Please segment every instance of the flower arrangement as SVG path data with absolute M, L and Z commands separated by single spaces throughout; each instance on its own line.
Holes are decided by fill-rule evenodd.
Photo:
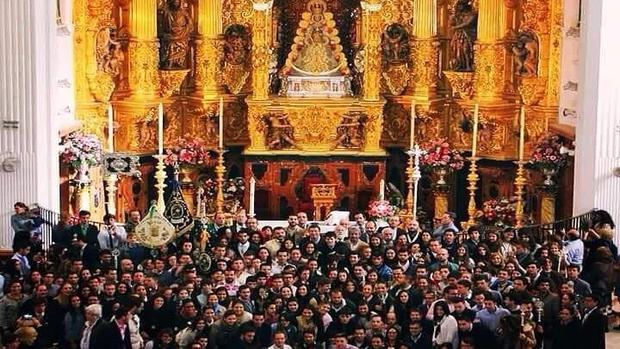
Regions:
M 493 199 L 485 201 L 482 205 L 482 209 L 478 211 L 475 216 L 478 221 L 483 225 L 489 225 L 501 227 L 512 226 L 516 225 L 516 208 L 517 198 L 504 198 L 499 200 Z
M 391 216 L 395 215 L 397 212 L 397 208 L 390 203 L 389 201 L 385 200 L 378 200 L 374 201 L 371 201 L 368 208 L 368 214 L 371 219 L 380 220 L 384 220 Z
M 177 145 L 171 148 L 168 148 L 164 151 L 166 156 L 164 160 L 165 164 L 169 166 L 173 166 L 177 164 L 187 166 L 214 165 L 215 159 L 212 157 L 210 152 L 203 139 L 199 138 L 195 138 L 188 136 L 186 136 L 178 140 Z
M 80 132 L 73 132 L 63 138 L 61 143 L 60 154 L 61 162 L 75 169 L 79 169 L 83 164 L 89 167 L 99 165 L 102 160 L 102 145 L 98 137 L 92 134 L 84 134 Z
M 437 168 L 442 168 L 452 170 L 459 170 L 464 167 L 464 159 L 460 151 L 451 148 L 446 139 L 440 139 L 431 142 L 425 146 L 426 153 L 421 160 L 421 165 L 430 170 Z
M 542 171 L 547 170 L 558 170 L 568 164 L 569 155 L 568 152 L 563 152 L 562 149 L 564 145 L 561 137 L 553 134 L 544 134 L 535 145 L 531 155 L 530 165 L 535 169 Z

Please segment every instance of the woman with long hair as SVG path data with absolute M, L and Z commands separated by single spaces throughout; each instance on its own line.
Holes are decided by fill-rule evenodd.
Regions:
M 469 250 L 467 245 L 466 244 L 462 244 L 458 246 L 457 246 L 455 255 L 452 258 L 452 262 L 460 266 L 462 265 L 466 267 L 468 269 L 473 269 L 474 263 L 473 259 L 470 256 Z
M 443 301 L 439 301 L 434 304 L 433 311 L 434 326 L 432 340 L 434 345 L 439 346 L 446 344 L 451 344 L 453 348 L 457 348 L 459 343 L 458 338 L 458 325 L 456 320 L 451 314 L 447 303 Z
M 74 349 L 78 348 L 83 329 L 85 322 L 84 310 L 80 296 L 75 294 L 70 297 L 70 305 L 69 309 L 65 315 L 63 323 L 64 325 L 64 338 L 69 348 Z
M 401 290 L 397 295 L 396 300 L 394 304 L 394 312 L 396 313 L 398 324 L 404 324 L 408 321 L 409 317 L 409 311 L 414 305 L 409 292 L 405 290 Z
M 385 342 L 385 348 L 388 349 L 399 349 L 401 344 L 401 342 L 399 338 L 400 334 L 399 330 L 394 326 L 392 326 L 387 329 L 386 333 Z

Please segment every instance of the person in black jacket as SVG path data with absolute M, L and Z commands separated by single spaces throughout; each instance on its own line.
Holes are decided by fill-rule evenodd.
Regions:
M 431 349 L 433 348 L 431 336 L 424 332 L 423 329 L 422 323 L 418 321 L 411 322 L 408 327 L 409 333 L 403 340 L 403 344 L 408 348 L 415 349 Z
M 580 348 L 599 349 L 605 349 L 605 333 L 607 329 L 607 319 L 600 311 L 598 307 L 600 302 L 599 296 L 595 294 L 590 294 L 585 296 L 583 301 L 584 307 L 584 314 L 582 318 L 582 329 L 580 339 Z
M 129 310 L 125 307 L 121 307 L 114 312 L 114 320 L 103 325 L 102 326 L 94 341 L 94 345 L 90 349 L 109 349 L 113 348 L 118 349 L 132 349 L 128 322 Z
M 457 319 L 459 330 L 459 338 L 463 338 L 468 337 L 472 338 L 474 344 L 476 349 L 494 349 L 497 345 L 495 336 L 487 327 L 480 323 L 474 323 L 475 316 L 471 316 L 471 313 L 463 312 Z
M 79 237 L 83 237 L 85 241 L 89 244 L 98 248 L 98 236 L 99 232 L 98 228 L 94 225 L 90 223 L 90 212 L 83 210 L 79 212 L 79 224 L 75 225 L 70 228 L 70 232 L 73 240 Z
M 578 349 L 580 344 L 580 340 L 581 324 L 579 320 L 574 317 L 576 312 L 574 307 L 562 307 L 559 314 L 559 323 L 554 328 L 552 347 L 554 348 L 571 349 Z

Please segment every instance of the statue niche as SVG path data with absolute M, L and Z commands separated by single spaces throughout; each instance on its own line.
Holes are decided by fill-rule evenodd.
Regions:
M 239 94 L 243 89 L 248 79 L 251 70 L 249 65 L 250 61 L 251 42 L 249 30 L 244 25 L 234 24 L 224 30 L 224 65 L 222 75 L 224 83 L 233 94 Z
M 160 49 L 160 65 L 161 69 L 170 70 L 179 70 L 186 69 L 188 65 L 189 42 L 190 36 L 193 30 L 193 22 L 185 0 L 164 0 L 163 8 L 159 9 L 158 30 L 161 44 Z
M 364 136 L 364 125 L 367 119 L 365 114 L 358 112 L 352 112 L 347 114 L 343 115 L 341 122 L 337 128 L 336 148 L 355 149 L 359 149 L 363 146 Z
M 382 52 L 383 73 L 382 74 L 385 84 L 392 95 L 400 95 L 408 85 L 410 77 L 408 64 L 410 55 L 410 49 L 409 34 L 406 28 L 400 24 L 395 23 L 388 26 L 382 36 L 382 40 L 381 44 Z
M 530 77 L 537 76 L 538 72 L 539 48 L 539 44 L 537 36 L 532 30 L 526 30 L 519 33 L 517 39 L 515 46 L 512 49 L 516 66 L 516 74 L 523 77 Z
M 454 71 L 463 72 L 469 72 L 473 71 L 474 59 L 474 44 L 477 38 L 477 14 L 469 0 L 458 0 L 456 4 L 454 13 L 450 20 L 450 24 L 453 34 L 450 43 L 451 59 L 448 66 Z
M 348 78 L 350 73 L 347 60 L 342 47 L 333 14 L 327 11 L 327 6 L 324 0 L 310 0 L 307 5 L 307 12 L 303 13 L 292 45 L 284 66 L 279 73 L 282 79 L 281 94 L 291 97 L 339 97 L 350 94 L 350 82 Z

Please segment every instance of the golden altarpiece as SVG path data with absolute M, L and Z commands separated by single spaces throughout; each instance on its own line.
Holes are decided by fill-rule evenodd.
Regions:
M 115 150 L 142 154 L 143 181 L 127 178 L 120 180 L 116 206 L 118 213 L 136 207 L 145 210 L 154 164 L 150 157 L 157 149 L 157 105 L 164 102 L 164 143 L 169 147 L 184 135 L 200 137 L 217 146 L 218 100 L 224 98 L 224 141 L 227 169 L 246 178 L 256 177 L 257 217 L 276 218 L 298 210 L 312 212 L 311 185 L 336 184 L 336 206 L 352 211 L 364 210 L 370 199 L 375 197 L 382 178 L 404 188 L 406 160 L 401 151 L 408 147 L 411 106 L 415 107 L 417 144 L 444 137 L 460 150 L 471 148 L 471 120 L 475 103 L 480 109 L 479 158 L 479 198 L 512 194 L 515 175 L 513 160 L 517 158 L 519 109 L 524 105 L 527 117 L 526 149 L 557 120 L 562 13 L 561 0 L 108 0 L 74 0 L 77 115 L 88 131 L 106 137 L 106 109 L 111 103 L 115 114 Z M 456 207 L 468 194 L 457 188 L 465 182 L 456 174 L 451 195 L 427 188 L 423 201 L 439 197 L 437 211 Z M 191 174 L 185 190 L 191 192 L 202 173 L 199 169 Z

